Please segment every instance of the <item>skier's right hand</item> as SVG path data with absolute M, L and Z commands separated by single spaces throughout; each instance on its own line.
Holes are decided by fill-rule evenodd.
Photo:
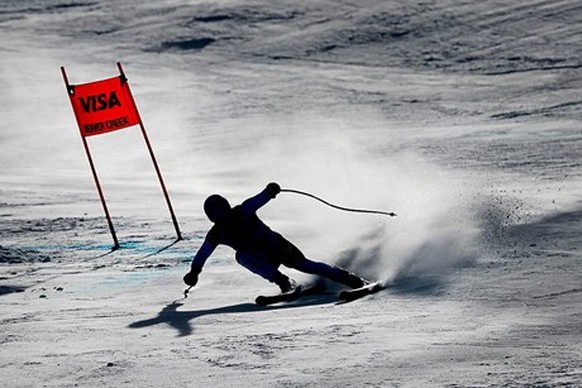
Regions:
M 183 278 L 183 280 L 188 286 L 192 287 L 196 285 L 198 281 L 198 279 L 199 271 L 191 270 L 190 272 L 186 274 Z

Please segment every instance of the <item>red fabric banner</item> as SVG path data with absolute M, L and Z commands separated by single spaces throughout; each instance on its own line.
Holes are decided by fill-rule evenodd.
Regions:
M 124 77 L 122 75 L 111 78 L 89 83 L 69 86 L 69 95 L 81 133 L 84 137 L 97 135 L 118 130 L 139 124 L 140 120 L 138 112 L 130 92 L 128 83 Z

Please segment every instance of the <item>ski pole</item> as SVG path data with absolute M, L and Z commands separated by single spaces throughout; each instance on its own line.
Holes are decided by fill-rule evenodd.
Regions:
M 188 297 L 188 294 L 190 290 L 193 286 L 191 286 L 185 290 L 184 293 L 184 299 Z
M 305 192 L 293 189 L 281 189 L 281 192 L 293 193 L 309 197 L 325 204 L 326 205 L 339 210 L 350 212 L 365 213 L 370 214 L 387 215 L 385 216 L 395 217 L 396 213 L 392 212 L 388 212 L 376 210 L 359 209 L 351 208 L 344 207 L 333 204 L 327 201 L 312 194 Z

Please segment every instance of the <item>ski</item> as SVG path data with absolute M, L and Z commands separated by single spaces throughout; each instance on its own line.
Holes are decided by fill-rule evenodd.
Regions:
M 386 288 L 381 282 L 373 282 L 362 287 L 354 289 L 344 290 L 339 293 L 339 299 L 343 301 L 352 301 L 357 299 L 380 291 Z
M 255 303 L 262 306 L 283 302 L 289 302 L 297 299 L 303 296 L 307 295 L 314 294 L 320 291 L 322 287 L 316 284 L 316 285 L 307 286 L 303 286 L 299 285 L 292 291 L 275 295 L 260 295 L 255 298 Z

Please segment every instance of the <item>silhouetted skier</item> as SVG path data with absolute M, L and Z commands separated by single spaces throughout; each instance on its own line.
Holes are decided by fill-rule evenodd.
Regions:
M 317 275 L 324 277 L 352 288 L 358 288 L 368 284 L 365 280 L 341 268 L 307 259 L 300 250 L 278 233 L 272 230 L 260 220 L 256 213 L 260 208 L 278 195 L 281 189 L 277 183 L 269 183 L 263 191 L 232 208 L 225 198 L 216 194 L 212 195 L 205 200 L 204 211 L 214 225 L 208 232 L 202 245 L 192 260 L 190 272 L 184 276 L 184 282 L 190 286 L 194 286 L 198 281 L 198 277 L 206 261 L 218 245 L 223 244 L 235 249 L 237 262 L 252 272 L 279 286 L 283 294 L 297 290 L 296 282 L 278 270 L 281 265 L 298 270 L 305 273 Z

